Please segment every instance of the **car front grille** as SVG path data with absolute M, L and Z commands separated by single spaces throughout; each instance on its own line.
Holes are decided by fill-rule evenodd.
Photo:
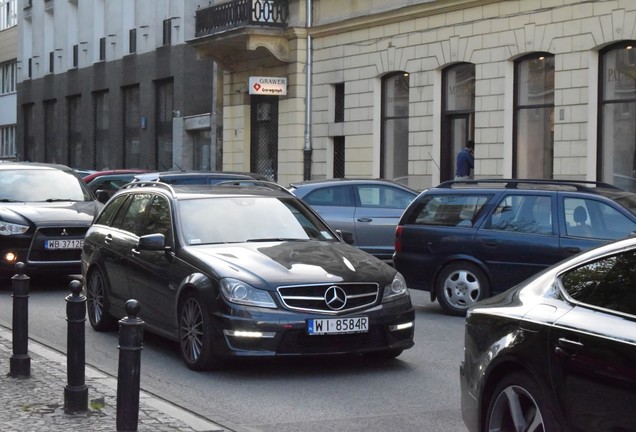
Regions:
M 33 263 L 42 262 L 79 262 L 81 258 L 81 249 L 69 249 L 49 250 L 44 247 L 46 240 L 50 240 L 63 239 L 67 240 L 76 239 L 83 239 L 87 231 L 87 227 L 46 227 L 37 230 L 33 239 L 29 252 L 28 261 Z
M 377 301 L 379 293 L 379 286 L 375 283 L 340 283 L 336 284 L 325 284 L 294 286 L 284 286 L 278 288 L 278 292 L 282 301 L 286 308 L 298 311 L 323 313 L 335 315 L 341 313 L 349 312 L 373 305 Z M 343 306 L 336 308 L 328 304 L 327 297 L 332 294 L 335 288 L 339 294 L 345 301 Z

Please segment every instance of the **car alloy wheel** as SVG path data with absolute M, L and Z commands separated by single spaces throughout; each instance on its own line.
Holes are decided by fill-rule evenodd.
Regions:
M 561 430 L 543 394 L 535 382 L 523 373 L 513 373 L 503 378 L 495 390 L 493 398 L 488 411 L 486 431 L 491 432 L 516 431 L 539 432 L 549 432 L 557 430 Z
M 87 280 L 86 290 L 87 296 L 87 312 L 90 324 L 95 330 L 100 331 L 110 330 L 114 328 L 115 320 L 109 313 L 106 305 L 107 285 L 106 279 L 100 268 L 96 267 L 90 271 Z
M 488 296 L 488 283 L 485 275 L 482 270 L 475 265 L 467 262 L 457 262 L 449 265 L 443 269 L 437 279 L 436 293 L 439 303 L 447 314 L 458 316 L 465 316 L 467 309 L 479 300 Z
M 209 315 L 205 306 L 194 292 L 189 292 L 185 297 L 181 303 L 179 310 L 179 340 L 181 353 L 185 363 L 190 369 L 195 370 L 218 369 L 223 363 L 220 359 L 213 357 L 212 340 Z

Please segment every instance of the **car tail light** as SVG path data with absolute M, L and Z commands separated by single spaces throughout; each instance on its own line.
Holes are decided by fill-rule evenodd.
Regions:
M 400 225 L 396 227 L 395 242 L 395 252 L 401 252 L 401 237 L 403 229 L 403 226 Z

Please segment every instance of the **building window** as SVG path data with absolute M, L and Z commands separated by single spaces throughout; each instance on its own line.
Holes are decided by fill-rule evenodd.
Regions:
M 57 131 L 56 100 L 45 100 L 43 104 L 44 108 L 44 162 L 59 163 L 67 163 L 60 157 L 59 152 L 62 147 L 57 145 L 56 135 Z
M 28 61 L 28 73 L 27 78 L 31 78 L 32 76 L 32 58 L 29 58 Z
M 338 123 L 340 122 L 344 122 L 345 104 L 345 88 L 344 83 L 339 83 L 334 85 L 335 94 L 334 107 L 334 122 Z
M 554 142 L 553 138 L 554 114 L 554 56 L 547 53 L 533 53 L 516 61 L 515 66 L 514 123 L 515 130 L 513 152 L 513 176 L 517 178 L 530 178 L 549 179 L 553 178 L 553 158 Z
M 99 59 L 100 61 L 104 61 L 105 59 L 106 43 L 106 39 L 107 38 L 103 37 L 99 39 Z
M 600 60 L 599 111 L 600 115 L 599 130 L 599 171 L 601 180 L 618 186 L 624 189 L 636 192 L 636 41 L 629 41 L 607 47 L 600 54 Z
M 403 179 L 408 176 L 408 141 L 409 129 L 408 125 L 409 115 L 409 74 L 404 72 L 397 72 L 384 77 L 382 81 L 382 127 L 381 144 L 380 177 L 397 180 Z
M 15 158 L 16 154 L 15 137 L 16 125 L 10 125 L 6 126 L 0 126 L 0 159 L 10 159 Z
M 98 169 L 107 169 L 110 167 L 120 167 L 122 163 L 119 154 L 121 147 L 118 149 L 111 149 L 109 137 L 110 124 L 109 95 L 108 91 L 102 91 L 93 93 L 93 115 L 94 147 L 93 152 L 95 160 L 95 167 Z
M 124 155 L 124 168 L 139 168 L 142 166 L 141 161 L 142 152 L 141 151 L 141 126 L 142 120 L 140 112 L 140 91 L 138 85 L 123 88 L 123 116 L 124 126 L 123 131 Z M 144 154 L 144 161 L 151 156 L 148 154 Z
M 20 127 L 24 138 L 23 146 L 21 149 L 20 159 L 25 160 L 42 160 L 39 155 L 42 154 L 39 150 L 43 147 L 41 139 L 35 141 L 35 135 L 34 104 L 32 103 L 22 105 L 22 126 Z M 15 151 L 20 151 L 17 147 Z
M 14 60 L 0 64 L 0 94 L 8 94 L 16 92 L 17 66 L 17 62 Z
M 163 22 L 163 45 L 171 45 L 171 19 L 165 19 Z
M 129 32 L 129 53 L 135 53 L 136 51 L 136 41 L 137 43 L 136 29 L 130 29 Z
M 78 53 L 78 49 L 79 49 L 77 44 L 74 44 L 72 50 L 72 66 L 73 68 L 77 68 L 78 66 L 78 57 L 79 57 Z
M 456 163 L 456 156 L 465 146 L 469 140 L 474 140 L 475 96 L 475 65 L 470 63 L 459 63 L 444 69 L 442 77 L 443 94 L 440 157 L 440 181 L 450 180 L 455 177 Z
M 54 73 L 54 51 L 50 51 L 52 52 L 49 52 L 49 73 Z
M 155 128 L 156 137 L 155 140 L 155 151 L 157 156 L 156 165 L 159 169 L 172 169 L 173 160 L 172 153 L 173 132 L 174 88 L 174 84 L 172 79 L 169 79 L 156 82 L 156 88 L 155 105 L 156 109 Z
M 333 146 L 333 178 L 345 178 L 345 136 L 336 136 L 333 139 L 334 148 Z
M 4 30 L 8 28 L 13 27 L 17 25 L 17 0 L 0 0 L 0 31 Z
M 91 158 L 83 157 L 84 153 L 82 143 L 82 137 L 81 126 L 82 122 L 81 107 L 81 95 L 67 97 L 67 105 L 68 113 L 67 117 L 68 121 L 68 140 L 69 150 L 68 163 L 74 167 L 89 167 L 93 164 Z

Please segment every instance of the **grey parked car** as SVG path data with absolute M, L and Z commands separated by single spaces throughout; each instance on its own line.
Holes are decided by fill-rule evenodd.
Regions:
M 376 179 L 329 179 L 327 180 L 315 180 L 290 184 L 290 191 L 308 204 L 334 229 L 351 233 L 353 237 L 353 245 L 385 261 L 391 261 L 394 250 L 395 236 L 395 229 L 404 210 L 419 193 L 403 185 L 392 181 Z

